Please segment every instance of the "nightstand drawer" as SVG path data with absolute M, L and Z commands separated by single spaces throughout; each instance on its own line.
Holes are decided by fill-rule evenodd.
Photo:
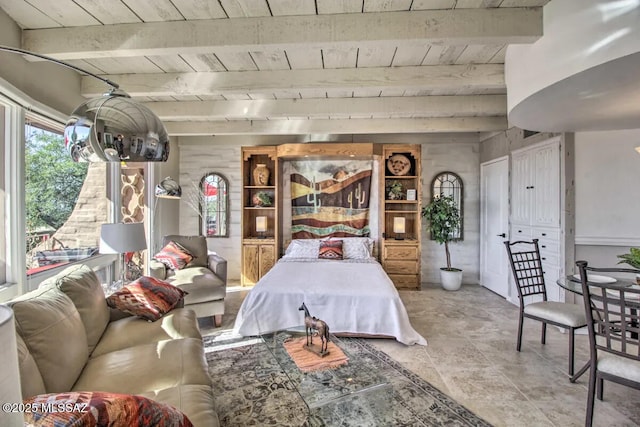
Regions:
M 418 260 L 418 250 L 417 246 L 384 246 L 384 258 L 391 260 Z
M 418 275 L 418 262 L 415 260 L 386 260 L 383 266 L 388 275 L 395 274 L 401 274 Z
M 389 276 L 396 288 L 401 289 L 419 289 L 418 275 L 390 274 Z

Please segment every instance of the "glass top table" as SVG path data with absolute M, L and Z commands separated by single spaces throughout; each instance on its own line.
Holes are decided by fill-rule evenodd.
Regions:
M 345 425 L 345 419 L 351 418 L 354 413 L 376 421 L 376 425 L 388 425 L 392 420 L 392 410 L 391 405 L 393 389 L 389 381 L 349 353 L 346 348 L 336 336 L 330 334 L 330 341 L 342 350 L 349 359 L 348 363 L 337 368 L 308 372 L 301 372 L 283 345 L 287 340 L 305 336 L 304 326 L 289 329 L 261 335 L 261 338 L 280 367 L 285 373 L 310 411 L 310 421 L 312 425 L 329 425 Z M 358 420 L 353 420 L 358 425 Z
M 581 295 L 583 294 L 582 286 L 580 278 L 573 275 L 568 275 L 570 276 L 560 277 L 556 282 L 559 286 L 574 293 Z M 612 287 L 627 287 L 631 286 L 636 285 L 636 281 L 628 278 L 615 278 L 615 282 L 612 283 Z M 596 283 L 594 282 L 589 282 L 586 283 Z
M 556 282 L 559 286 L 571 292 L 581 295 L 583 295 L 583 292 L 581 280 L 578 275 L 568 275 L 570 276 L 560 277 Z M 610 283 L 611 288 L 617 288 L 615 287 L 623 288 L 633 286 L 637 286 L 636 281 L 628 278 L 612 278 L 616 281 Z M 580 369 L 570 378 L 570 382 L 575 382 L 580 376 L 586 372 L 590 365 L 588 361 L 584 366 Z M 594 283 L 596 282 L 591 282 L 587 281 L 587 283 Z

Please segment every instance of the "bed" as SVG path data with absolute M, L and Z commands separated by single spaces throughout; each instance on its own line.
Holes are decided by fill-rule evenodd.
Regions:
M 326 321 L 332 333 L 342 335 L 389 337 L 408 345 L 417 344 L 426 345 L 426 340 L 412 328 L 404 306 L 395 287 L 379 263 L 365 251 L 357 257 L 345 250 L 345 259 L 318 259 L 318 253 L 313 242 L 304 240 L 302 244 L 311 247 L 305 252 L 290 249 L 297 242 L 293 240 L 286 253 L 268 273 L 264 275 L 248 294 L 241 305 L 234 327 L 234 332 L 243 336 L 252 336 L 298 326 L 303 323 L 304 315 L 298 308 L 304 302 L 312 315 Z

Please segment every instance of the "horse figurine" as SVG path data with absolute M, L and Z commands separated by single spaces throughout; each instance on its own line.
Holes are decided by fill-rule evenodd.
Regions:
M 304 311 L 305 315 L 305 329 L 307 341 L 305 348 L 309 349 L 313 351 L 313 330 L 320 337 L 321 341 L 320 352 L 315 352 L 321 356 L 325 356 L 328 352 L 327 350 L 329 338 L 329 327 L 325 322 L 310 315 L 309 311 L 304 302 L 303 302 L 298 311 Z

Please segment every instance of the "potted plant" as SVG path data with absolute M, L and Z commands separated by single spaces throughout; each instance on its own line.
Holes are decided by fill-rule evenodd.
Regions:
M 636 269 L 640 269 L 640 248 L 635 248 L 631 247 L 628 253 L 616 256 L 622 260 L 617 263 L 619 264 L 627 264 Z M 640 286 L 640 275 L 636 273 L 636 281 Z
M 268 207 L 272 205 L 272 199 L 269 193 L 268 193 L 264 191 L 260 191 L 253 195 L 252 201 L 255 208 L 256 207 Z
M 422 216 L 427 222 L 427 230 L 431 232 L 433 239 L 440 244 L 444 244 L 446 257 L 446 267 L 440 267 L 441 286 L 446 290 L 459 290 L 462 280 L 462 270 L 451 266 L 451 257 L 449 249 L 449 242 L 453 240 L 454 231 L 459 227 L 461 220 L 459 210 L 452 196 L 441 195 L 437 196 L 426 206 L 422 210 Z
M 403 189 L 402 184 L 399 180 L 392 180 L 387 183 L 386 187 L 387 191 L 387 200 L 400 200 L 404 199 L 404 193 Z

